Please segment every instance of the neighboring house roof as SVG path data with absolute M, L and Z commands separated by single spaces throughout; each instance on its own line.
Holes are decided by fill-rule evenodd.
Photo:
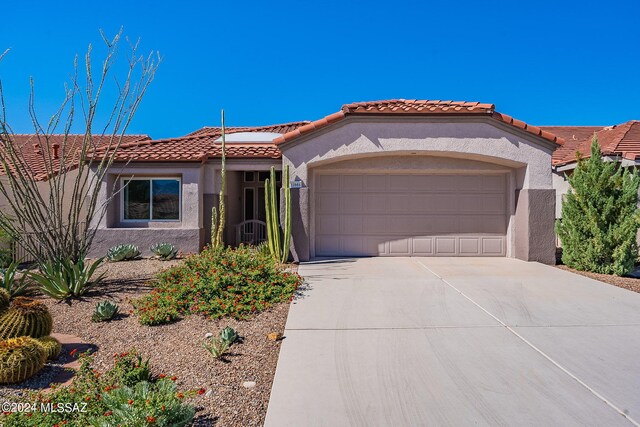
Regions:
M 200 161 L 221 156 L 221 145 L 215 141 L 223 134 L 220 127 L 205 127 L 182 137 L 165 139 L 141 141 L 121 145 L 116 156 L 116 161 Z M 226 145 L 226 157 L 231 158 L 271 158 L 276 159 L 281 157 L 280 150 L 272 143 L 234 143 Z M 282 124 L 252 127 L 226 127 L 226 134 L 241 132 L 264 132 L 285 133 L 296 129 L 309 123 L 308 121 L 302 121 Z
M 256 126 L 248 127 L 227 127 L 227 133 L 240 132 L 270 132 L 283 134 L 296 129 L 303 125 L 310 123 L 309 121 L 299 121 L 293 122 L 255 127 Z M 187 136 L 194 136 L 213 133 L 217 133 L 221 135 L 221 127 L 210 127 L 206 126 L 188 134 Z
M 618 156 L 627 159 L 634 160 L 640 156 L 640 121 L 633 120 L 622 124 L 607 127 L 579 126 L 547 126 L 543 128 L 565 138 L 565 144 L 554 152 L 552 162 L 553 166 L 559 166 L 572 163 L 577 161 L 577 152 L 584 158 L 590 157 L 590 148 L 593 137 L 596 136 L 601 147 L 602 154 L 606 156 Z
M 529 125 L 512 117 L 495 111 L 495 105 L 476 102 L 429 100 L 414 100 L 397 99 L 391 100 L 351 103 L 343 105 L 340 111 L 310 123 L 275 139 L 274 144 L 279 145 L 344 119 L 347 115 L 385 115 L 389 116 L 398 115 L 427 116 L 487 116 L 520 129 L 556 144 L 562 145 L 564 141 L 552 133 L 535 126 Z
M 46 136 L 31 134 L 8 134 L 13 146 L 21 150 L 26 163 L 24 166 L 35 179 L 39 181 L 45 180 L 60 170 L 60 162 L 63 155 L 63 150 L 72 150 L 64 153 L 67 166 L 71 169 L 77 168 L 77 153 L 82 145 L 84 134 L 55 134 Z M 121 145 L 152 139 L 147 135 L 130 135 L 122 135 Z M 102 137 L 94 136 L 92 141 L 97 148 L 108 146 L 112 135 L 106 135 Z M 47 170 L 48 157 L 51 156 L 52 170 Z M 5 135 L 0 134 L 0 138 L 5 138 Z M 4 172 L 0 169 L 0 176 Z M 115 139 L 113 144 L 118 143 Z

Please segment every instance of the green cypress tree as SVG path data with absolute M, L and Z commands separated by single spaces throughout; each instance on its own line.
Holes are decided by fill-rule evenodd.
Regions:
M 562 219 L 556 223 L 556 231 L 562 243 L 563 251 L 562 260 L 565 265 L 580 270 L 608 274 L 624 275 L 633 269 L 638 255 L 636 236 L 640 223 L 640 217 L 637 209 L 639 178 L 637 173 L 618 166 L 616 162 L 607 162 L 603 160 L 597 138 L 593 137 L 591 149 L 591 157 L 587 159 L 579 158 L 577 166 L 568 179 L 571 187 L 562 206 Z

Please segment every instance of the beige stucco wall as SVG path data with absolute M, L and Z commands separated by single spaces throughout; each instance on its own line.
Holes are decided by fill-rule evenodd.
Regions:
M 69 211 L 71 203 L 70 204 L 71 195 L 73 191 L 75 181 L 78 175 L 78 170 L 72 170 L 66 174 L 65 182 L 63 188 L 63 201 L 62 205 L 65 216 Z M 40 194 L 45 203 L 48 204 L 49 201 L 50 189 L 54 182 L 45 181 L 36 183 Z M 0 210 L 11 215 L 12 210 L 7 200 L 4 195 L 0 193 Z M 0 178 L 4 184 L 8 186 L 8 179 L 4 176 Z M 83 208 L 82 212 L 83 216 L 85 211 Z M 53 180 L 62 179 L 58 177 Z
M 98 206 L 106 206 L 106 214 L 101 218 L 95 218 L 92 224 L 97 230 L 90 255 L 103 256 L 110 247 L 119 244 L 136 244 L 144 255 L 151 255 L 149 248 L 154 243 L 169 242 L 185 253 L 199 252 L 203 244 L 204 234 L 202 208 L 204 199 L 203 192 L 204 171 L 202 163 L 179 163 L 175 164 L 143 163 L 133 165 L 114 165 L 111 173 L 107 174 L 101 183 L 98 198 Z M 181 213 L 179 221 L 157 221 L 131 222 L 121 221 L 120 195 L 122 177 L 179 177 L 181 181 Z M 115 188 L 117 195 L 107 204 Z
M 186 253 L 198 252 L 205 244 L 210 243 L 211 223 L 211 208 L 218 205 L 218 196 L 221 184 L 219 159 L 214 159 L 207 163 L 132 163 L 128 165 L 114 165 L 112 173 L 108 174 L 100 185 L 98 205 L 104 205 L 114 188 L 119 191 L 122 177 L 179 177 L 181 181 L 181 217 L 179 221 L 159 221 L 127 222 L 121 220 L 120 193 L 106 207 L 106 213 L 102 219 L 95 218 L 92 226 L 98 228 L 91 255 L 104 255 L 109 248 L 118 244 L 135 243 L 145 255 L 150 255 L 149 246 L 159 242 L 170 242 Z M 267 170 L 272 166 L 282 167 L 280 161 L 273 159 L 244 161 L 230 158 L 227 162 L 226 210 L 225 243 L 235 244 L 235 225 L 240 222 L 242 217 L 241 188 L 242 170 Z
M 543 140 L 491 119 L 446 118 L 437 120 L 429 118 L 364 118 L 353 116 L 317 132 L 281 146 L 285 164 L 291 168 L 291 179 L 303 180 L 304 188 L 292 191 L 293 203 L 294 240 L 292 250 L 298 260 L 307 260 L 313 256 L 313 170 L 330 167 L 334 162 L 354 161 L 350 166 L 375 169 L 380 157 L 393 157 L 398 160 L 386 160 L 388 165 L 404 168 L 444 167 L 453 170 L 457 168 L 503 168 L 509 171 L 511 192 L 508 256 L 550 263 L 555 262 L 555 248 L 553 231 L 555 193 L 553 189 L 550 165 L 553 145 Z M 412 160 L 412 156 L 424 157 L 420 160 Z
M 553 187 L 556 192 L 556 209 L 555 218 L 562 218 L 562 203 L 564 198 L 569 191 L 570 187 L 568 180 L 566 177 L 566 172 L 553 172 L 552 176 L 553 182 Z

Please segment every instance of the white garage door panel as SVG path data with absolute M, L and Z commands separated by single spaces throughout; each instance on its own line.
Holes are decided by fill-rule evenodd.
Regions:
M 506 181 L 504 175 L 414 175 L 390 174 L 384 175 L 340 174 L 318 174 L 316 179 L 315 212 L 315 232 L 316 256 L 504 256 L 506 251 Z

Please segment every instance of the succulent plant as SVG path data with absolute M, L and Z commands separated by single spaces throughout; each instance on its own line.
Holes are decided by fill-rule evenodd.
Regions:
M 10 295 L 8 291 L 2 288 L 0 288 L 0 313 L 4 312 L 9 306 L 10 300 Z
M 227 342 L 230 346 L 234 343 L 239 339 L 239 335 L 237 333 L 233 328 L 229 327 L 225 327 L 220 333 L 220 338 L 222 341 Z
M 203 347 L 211 353 L 215 358 L 220 359 L 227 353 L 229 349 L 235 342 L 239 341 L 240 337 L 234 329 L 230 327 L 225 327 L 220 333 L 218 337 L 212 336 L 207 343 L 203 344 Z
M 121 244 L 113 247 L 108 250 L 107 255 L 107 259 L 112 262 L 116 262 L 135 259 L 141 256 L 141 254 L 137 246 L 131 244 L 125 245 Z
M 289 257 L 291 236 L 291 195 L 289 177 L 289 165 L 285 166 L 282 182 L 284 193 L 284 203 L 285 207 L 283 221 L 280 221 L 277 199 L 276 179 L 275 168 L 271 166 L 270 175 L 270 179 L 265 179 L 265 201 L 267 233 L 269 249 L 275 261 L 285 263 Z M 282 228 L 282 239 L 280 232 Z
M 53 320 L 45 304 L 31 298 L 21 297 L 16 297 L 11 302 L 9 308 L 0 314 L 0 339 L 14 338 L 24 336 L 35 338 L 39 338 L 51 334 Z
M 102 301 L 97 303 L 92 317 L 92 322 L 99 322 L 112 320 L 119 310 L 119 308 L 117 304 L 110 301 Z
M 82 296 L 88 288 L 100 282 L 104 277 L 106 272 L 103 272 L 95 278 L 94 275 L 97 269 L 103 262 L 105 258 L 99 258 L 92 263 L 88 263 L 83 259 L 76 261 L 69 259 L 64 259 L 43 263 L 39 267 L 40 272 L 32 272 L 28 274 L 38 285 L 41 292 L 48 296 L 60 300 Z
M 50 336 L 46 336 L 35 340 L 43 347 L 46 357 L 47 360 L 53 360 L 57 359 L 61 352 L 62 346 L 60 342 L 56 339 Z
M 19 278 L 17 277 L 19 262 L 14 261 L 5 268 L 0 270 L 0 287 L 8 291 L 11 297 L 15 297 L 24 294 L 27 289 L 28 283 L 26 280 L 28 276 L 27 274 L 22 274 Z
M 203 344 L 203 347 L 207 350 L 217 359 L 222 359 L 225 354 L 226 354 L 230 347 L 229 343 L 217 337 L 212 337 L 209 341 Z
M 45 351 L 42 345 L 32 338 L 23 336 L 2 341 L 0 341 L 0 383 L 19 383 L 29 378 L 39 371 L 44 366 L 46 359 Z
M 175 258 L 177 254 L 178 250 L 173 244 L 164 242 L 165 243 L 158 243 L 151 246 L 150 249 L 156 256 L 163 260 L 170 260 Z

